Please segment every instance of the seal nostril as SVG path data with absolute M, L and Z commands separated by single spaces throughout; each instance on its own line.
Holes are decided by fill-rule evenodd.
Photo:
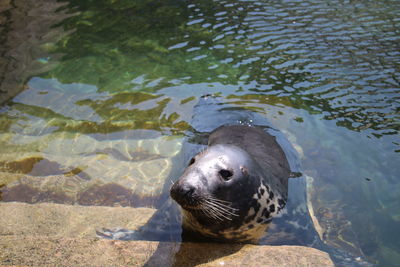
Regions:
M 183 196 L 187 198 L 188 198 L 192 197 L 195 191 L 195 188 L 192 186 L 187 186 L 185 187 L 184 187 L 181 189 L 182 193 Z
M 171 197 L 180 204 L 183 205 L 187 205 L 194 202 L 196 189 L 194 186 L 185 184 L 180 184 L 178 183 L 172 187 L 170 193 Z
M 189 166 L 193 164 L 194 164 L 195 160 L 194 156 L 190 161 L 188 165 Z
M 233 172 L 229 170 L 223 169 L 219 171 L 219 175 L 226 181 L 230 180 L 232 178 L 233 174 Z

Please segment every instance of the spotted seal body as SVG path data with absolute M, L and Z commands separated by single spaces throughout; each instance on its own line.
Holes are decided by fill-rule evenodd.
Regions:
M 280 212 L 286 204 L 288 193 L 288 181 L 290 174 L 290 168 L 284 153 L 274 137 L 261 129 L 246 125 L 231 125 L 219 127 L 210 134 L 207 149 L 199 153 L 191 159 L 183 174 L 170 190 L 171 196 L 182 208 L 183 216 L 183 227 L 189 230 L 211 238 L 226 241 L 245 242 L 243 241 L 257 242 L 266 232 L 269 224 L 274 216 Z

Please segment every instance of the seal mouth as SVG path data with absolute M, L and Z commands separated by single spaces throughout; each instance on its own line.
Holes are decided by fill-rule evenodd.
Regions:
M 221 221 L 227 220 L 232 221 L 234 216 L 239 216 L 238 211 L 240 211 L 232 206 L 232 202 L 216 198 L 208 193 L 203 192 L 196 187 L 188 183 L 177 182 L 170 188 L 170 196 L 185 210 L 197 217 L 201 216 Z
M 184 204 L 180 204 L 183 209 L 187 211 L 196 214 L 202 213 L 201 214 L 206 216 L 206 217 L 221 221 L 227 220 L 232 221 L 234 217 L 239 217 L 238 209 L 232 207 L 232 203 L 228 201 L 218 199 L 210 196 L 206 196 L 196 200 L 196 204 L 192 205 Z

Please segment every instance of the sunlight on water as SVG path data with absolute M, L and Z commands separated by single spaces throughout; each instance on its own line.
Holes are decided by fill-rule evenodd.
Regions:
M 333 246 L 361 251 L 372 262 L 393 267 L 400 259 L 400 226 L 399 135 L 400 63 L 398 1 L 272 1 L 127 1 L 70 1 L 47 5 L 49 16 L 41 15 L 23 20 L 35 32 L 27 39 L 18 39 L 18 33 L 25 37 L 27 28 L 17 26 L 19 7 L 0 8 L 0 22 L 9 21 L 0 28 L 2 53 L 0 74 L 0 148 L 0 184 L 2 201 L 49 202 L 89 205 L 158 206 L 164 186 L 175 162 L 180 160 L 179 153 L 186 134 L 191 131 L 190 118 L 199 96 L 212 93 L 222 95 L 227 102 L 256 111 L 265 116 L 288 137 L 300 154 L 304 173 L 313 178 L 312 200 L 316 215 L 326 232 L 326 240 Z M 30 7 L 39 12 L 43 6 Z

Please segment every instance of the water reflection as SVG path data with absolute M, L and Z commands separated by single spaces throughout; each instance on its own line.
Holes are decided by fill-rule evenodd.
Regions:
M 10 99 L 20 92 L 25 89 L 24 83 L 28 81 L 30 77 L 41 74 L 55 67 L 61 55 L 51 51 L 55 43 L 67 34 L 62 27 L 53 26 L 71 15 L 58 10 L 65 4 L 64 2 L 50 1 L 42 1 L 40 0 L 33 2 L 21 0 L 15 2 L 8 1 L 4 1 L 0 6 L 0 104 Z
M 398 22 L 391 6 L 398 6 L 396 2 L 390 0 L 388 4 L 354 3 L 338 1 L 333 4 L 302 2 L 300 9 L 297 2 L 275 2 L 265 5 L 261 2 L 249 1 L 207 1 L 175 2 L 134 1 L 114 4 L 104 1 L 95 6 L 82 1 L 69 1 L 68 10 L 80 10 L 79 14 L 64 20 L 60 25 L 66 30 L 75 29 L 72 33 L 57 43 L 52 52 L 65 54 L 62 63 L 45 76 L 57 78 L 62 83 L 78 82 L 96 85 L 100 91 L 119 92 L 126 90 L 143 90 L 154 91 L 179 84 L 193 84 L 205 81 L 224 84 L 237 84 L 242 80 L 248 85 L 245 90 L 271 95 L 288 97 L 296 107 L 303 108 L 312 113 L 323 113 L 325 119 L 337 121 L 337 125 L 359 131 L 372 128 L 374 137 L 398 133 L 397 117 L 399 85 L 397 31 Z
M 138 91 L 115 93 L 111 94 L 97 92 L 97 87 L 81 84 L 64 85 L 53 79 L 34 78 L 28 83 L 29 89 L 14 98 L 12 106 L 13 110 L 8 112 L 24 116 L 27 122 L 22 125 L 14 125 L 13 131 L 33 135 L 42 135 L 53 132 L 64 132 L 90 134 L 118 132 L 131 129 L 148 129 L 163 132 L 163 129 L 180 132 L 188 128 L 188 124 L 180 119 L 180 115 L 175 112 L 167 113 L 167 105 L 177 105 L 168 97 Z

